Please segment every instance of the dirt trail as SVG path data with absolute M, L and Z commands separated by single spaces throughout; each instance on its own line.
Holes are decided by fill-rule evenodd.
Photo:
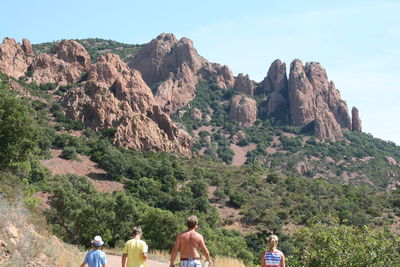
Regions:
M 121 265 L 121 256 L 111 255 L 108 254 L 107 257 L 107 267 L 120 267 Z M 163 263 L 150 260 L 149 259 L 146 263 L 146 267 L 166 267 L 170 266 L 166 263 Z

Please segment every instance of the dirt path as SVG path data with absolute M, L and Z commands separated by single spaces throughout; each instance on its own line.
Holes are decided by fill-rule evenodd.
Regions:
M 107 267 L 120 267 L 121 265 L 121 256 L 111 255 L 108 254 L 107 257 Z M 168 265 L 167 263 L 163 263 L 150 260 L 149 259 L 146 263 L 146 267 L 167 267 Z

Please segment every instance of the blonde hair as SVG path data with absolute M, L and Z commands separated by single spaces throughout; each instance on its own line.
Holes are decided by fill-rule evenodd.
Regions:
M 274 235 L 272 235 L 267 238 L 268 248 L 269 250 L 273 250 L 277 248 L 279 240 L 278 236 Z

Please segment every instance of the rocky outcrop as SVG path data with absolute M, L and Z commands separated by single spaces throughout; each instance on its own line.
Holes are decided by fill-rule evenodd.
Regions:
M 28 81 L 38 83 L 36 84 L 55 83 L 62 85 L 79 82 L 83 75 L 88 69 L 90 66 L 90 56 L 83 46 L 77 42 L 72 40 L 64 40 L 57 44 L 55 50 L 55 54 L 47 55 L 49 54 L 40 54 L 29 68 L 32 73 Z
M 324 100 L 327 104 L 329 109 L 333 114 L 336 120 L 342 128 L 351 129 L 351 123 L 348 108 L 346 102 L 341 99 L 340 92 L 336 88 L 333 82 L 329 82 L 328 77 L 325 70 L 319 63 L 315 62 L 307 62 L 304 70 L 306 75 L 313 87 L 314 93 L 316 95 L 322 95 Z
M 27 39 L 22 39 L 22 46 L 21 46 L 26 55 L 33 56 L 34 56 L 34 54 L 30 41 Z
M 294 172 L 302 176 L 306 176 L 309 173 L 310 169 L 309 171 L 309 166 L 304 162 L 299 162 L 298 165 L 297 163 L 293 169 Z
M 120 60 L 119 56 L 112 54 L 104 54 L 88 71 L 87 81 L 81 82 L 78 87 L 69 90 L 63 98 L 62 102 L 66 109 L 66 115 L 76 120 L 80 120 L 95 130 L 110 128 L 116 128 L 114 143 L 133 149 L 164 151 L 174 151 L 189 154 L 189 147 L 191 143 L 191 139 L 187 133 L 177 128 L 168 115 L 161 111 L 155 102 L 151 89 L 146 84 L 138 71 L 129 68 Z
M 155 100 L 157 104 L 161 106 L 163 110 L 169 113 L 173 113 L 188 103 L 195 97 L 196 91 L 196 85 L 199 81 L 212 79 L 221 88 L 233 88 L 235 80 L 231 71 L 228 67 L 209 62 L 199 55 L 193 45 L 192 41 L 186 38 L 178 39 L 172 34 L 164 34 L 158 36 L 136 53 L 129 63 L 129 66 L 140 71 L 144 80 L 150 87 L 155 89 Z
M 27 71 L 28 67 L 32 62 L 32 58 L 28 56 L 28 52 L 25 52 L 24 47 L 29 53 L 29 47 L 21 45 L 11 38 L 4 38 L 3 42 L 0 46 L 0 71 L 10 76 L 18 79 L 22 76 L 24 76 L 26 71 Z
M 361 120 L 359 116 L 359 112 L 357 108 L 355 107 L 353 107 L 352 110 L 352 131 L 362 132 L 362 127 Z
M 286 72 L 286 64 L 277 59 L 271 65 L 265 78 L 261 83 L 261 93 L 269 94 L 266 105 L 267 105 L 267 114 L 272 114 L 276 112 L 279 107 L 283 105 L 288 106 L 288 99 L 287 95 L 288 87 L 288 82 Z
M 192 118 L 198 120 L 202 120 L 203 113 L 202 115 L 202 113 L 199 109 L 195 108 L 194 107 L 192 114 Z
M 246 127 L 252 127 L 257 117 L 257 106 L 256 101 L 252 98 L 248 97 L 244 95 L 237 95 L 232 98 L 231 103 L 229 117 L 232 120 L 236 122 L 240 125 Z
M 253 93 L 255 86 L 253 82 L 253 81 L 250 80 L 249 75 L 243 75 L 241 72 L 236 78 L 234 85 L 234 89 L 237 91 L 244 93 L 248 95 L 253 95 Z
M 308 63 L 304 66 L 301 61 L 296 59 L 291 64 L 288 86 L 289 92 L 290 112 L 292 123 L 296 126 L 304 126 L 312 122 L 315 122 L 315 133 L 318 138 L 325 139 L 339 140 L 343 138 L 343 134 L 341 132 L 341 128 L 351 129 L 351 124 L 348 112 L 347 104 L 341 99 L 339 91 L 335 87 L 334 83 L 329 81 L 326 72 L 319 63 L 312 62 Z

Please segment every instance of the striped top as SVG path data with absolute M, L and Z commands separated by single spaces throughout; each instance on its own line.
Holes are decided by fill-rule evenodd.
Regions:
M 281 260 L 281 256 L 279 252 L 274 252 L 266 251 L 264 257 L 266 266 L 264 267 L 279 267 L 280 265 Z

